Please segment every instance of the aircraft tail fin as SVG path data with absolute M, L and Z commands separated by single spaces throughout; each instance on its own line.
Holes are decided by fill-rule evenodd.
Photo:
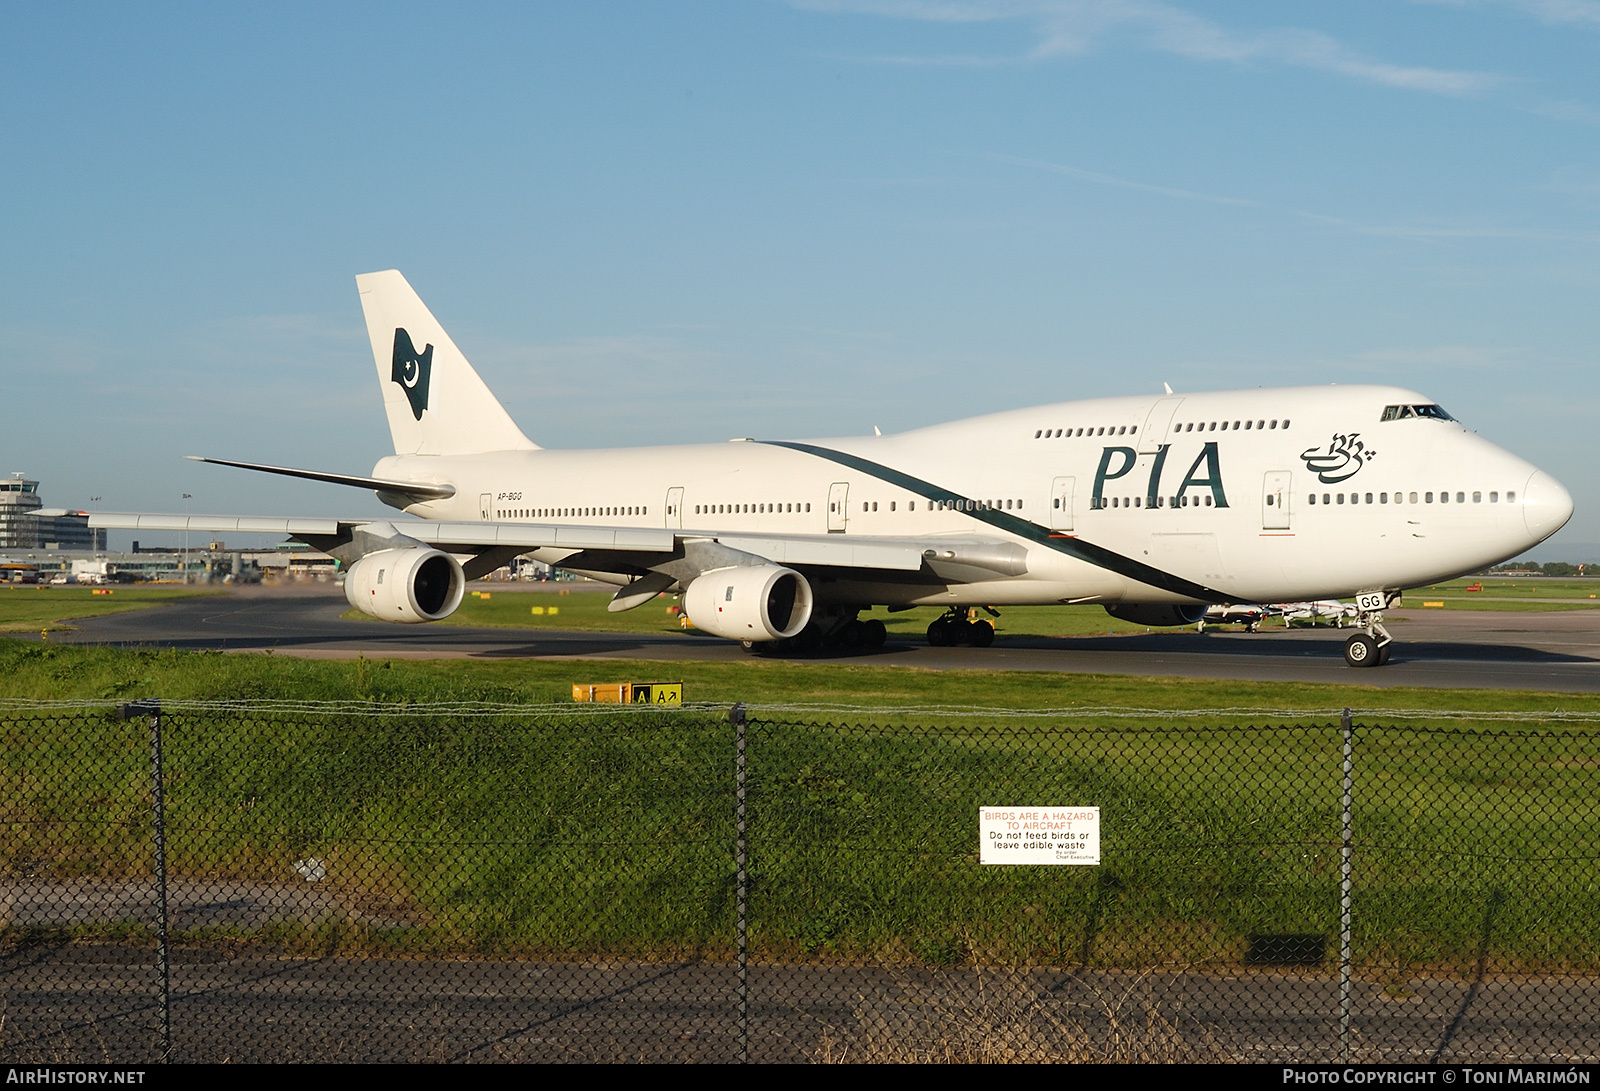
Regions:
M 361 274 L 356 278 L 396 454 L 468 454 L 500 450 L 535 450 L 539 448 L 524 435 L 402 275 L 395 270 Z

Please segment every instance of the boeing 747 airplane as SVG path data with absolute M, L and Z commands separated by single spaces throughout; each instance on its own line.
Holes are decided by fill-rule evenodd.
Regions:
M 1352 667 L 1387 663 L 1391 640 L 1381 616 L 1402 590 L 1471 573 L 1521 553 L 1563 527 L 1573 512 L 1571 496 L 1553 477 L 1463 427 L 1428 396 L 1391 386 L 1337 386 L 1106 398 L 1002 412 L 893 435 L 799 441 L 741 438 L 718 444 L 574 451 L 543 450 L 525 436 L 397 270 L 356 277 L 395 450 L 365 477 L 214 459 L 204 461 L 368 489 L 407 518 L 354 519 L 96 513 L 92 528 L 284 533 L 332 554 L 344 564 L 349 602 L 375 617 L 398 622 L 439 621 L 458 608 L 468 582 L 523 554 L 618 586 L 611 609 L 632 609 L 665 592 L 679 594 L 694 626 L 757 650 L 883 642 L 883 624 L 857 617 L 872 606 L 946 608 L 927 631 L 932 644 L 989 644 L 994 628 L 968 617 L 970 608 L 1034 604 L 1099 604 L 1116 617 L 1148 626 L 1193 624 L 1213 605 L 1354 597 L 1361 612 L 1344 654 Z

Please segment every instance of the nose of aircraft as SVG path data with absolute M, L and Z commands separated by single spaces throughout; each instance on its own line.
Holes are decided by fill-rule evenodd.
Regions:
M 1554 478 L 1542 471 L 1535 471 L 1528 480 L 1523 497 L 1523 513 L 1526 526 L 1534 541 L 1542 541 L 1565 525 L 1573 513 L 1573 501 L 1568 491 Z

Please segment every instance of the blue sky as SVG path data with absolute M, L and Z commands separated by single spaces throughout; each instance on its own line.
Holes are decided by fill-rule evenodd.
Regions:
M 1347 3 L 941 2 L 751 3 L 474 5 L 9 5 L 0 9 L 0 331 L 6 344 L 0 466 L 44 479 L 47 503 L 155 510 L 238 513 L 379 514 L 368 494 L 182 462 L 188 452 L 364 473 L 389 445 L 352 277 L 367 270 L 401 268 L 534 441 L 557 448 L 890 431 L 1016 406 L 1097 395 L 1335 382 L 1394 382 L 1423 390 L 1480 433 L 1554 472 L 1575 494 L 1578 515 L 1546 553 L 1600 543 L 1600 487 L 1591 471 L 1600 394 L 1600 4 L 1594 0 Z

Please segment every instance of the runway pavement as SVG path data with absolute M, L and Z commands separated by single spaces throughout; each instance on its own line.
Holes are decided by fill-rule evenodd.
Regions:
M 1481 980 L 1358 972 L 1352 988 L 1349 1052 L 1341 1048 L 1339 982 L 1334 971 L 1141 973 L 1109 970 L 925 970 L 815 964 L 757 965 L 749 970 L 749 1058 L 761 1062 L 946 1060 L 1220 1062 L 1377 1062 L 1411 1064 L 1594 1063 L 1600 994 L 1594 981 L 1578 976 Z M 180 946 L 171 965 L 173 1061 L 189 1063 L 381 1062 L 726 1062 L 738 1059 L 737 970 L 720 962 L 531 961 L 485 958 L 398 959 L 277 955 L 257 949 Z M 160 1040 L 154 955 L 147 947 L 80 943 L 30 946 L 0 956 L 0 979 L 9 1003 L 2 1049 L 10 1063 L 137 1063 L 155 1058 Z
M 1118 636 L 1059 638 L 1001 636 L 991 648 L 933 648 L 921 640 L 896 641 L 873 651 L 795 656 L 803 660 L 849 659 L 864 663 L 940 670 L 987 669 L 1373 685 L 1600 692 L 1600 609 L 1557 612 L 1411 610 L 1387 615 L 1397 642 L 1391 663 L 1381 668 L 1354 670 L 1343 664 L 1342 648 L 1348 629 L 1270 630 L 1257 633 L 1184 631 Z M 335 590 L 280 595 L 252 593 L 184 600 L 165 606 L 77 622 L 80 631 L 51 638 L 81 643 L 254 651 L 329 657 L 377 657 L 580 658 L 736 662 L 747 657 L 737 644 L 698 634 L 623 634 L 391 624 L 341 619 L 346 600 Z

